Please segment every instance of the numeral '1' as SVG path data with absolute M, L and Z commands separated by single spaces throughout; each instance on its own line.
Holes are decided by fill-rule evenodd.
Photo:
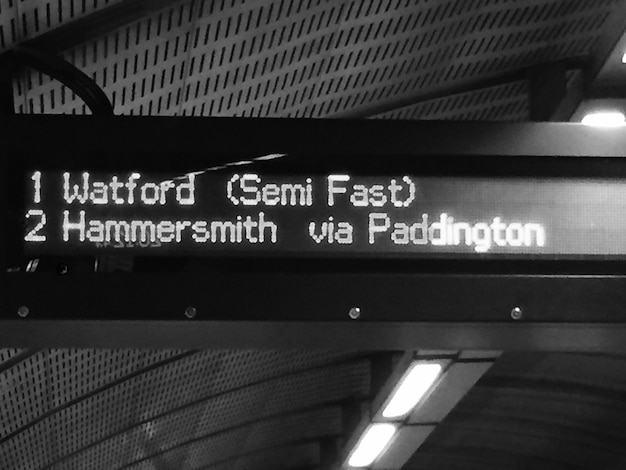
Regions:
M 35 171 L 37 172 L 34 172 L 31 178 L 34 182 L 34 203 L 40 203 L 41 201 L 41 172 L 39 171 Z

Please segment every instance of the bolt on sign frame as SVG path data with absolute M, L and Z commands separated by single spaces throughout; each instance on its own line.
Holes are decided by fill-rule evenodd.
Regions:
M 0 343 L 6 346 L 53 347 L 302 347 L 390 349 L 420 348 L 626 351 L 626 193 L 626 131 L 619 129 L 596 129 L 574 124 L 533 123 L 517 124 L 489 123 L 263 119 L 42 116 L 22 116 L 2 118 L 1 163 L 1 252 Z

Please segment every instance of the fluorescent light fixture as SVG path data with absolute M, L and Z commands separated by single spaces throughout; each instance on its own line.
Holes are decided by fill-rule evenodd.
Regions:
M 441 364 L 430 362 L 416 362 L 411 365 L 398 384 L 382 412 L 382 416 L 389 419 L 403 417 L 411 411 L 425 395 L 439 376 L 442 370 Z
M 584 116 L 581 122 L 586 125 L 597 127 L 618 127 L 626 125 L 626 121 L 625 117 L 623 113 L 613 111 L 615 112 L 596 112 L 590 113 Z
M 624 53 L 622 57 L 621 62 L 624 64 L 626 64 L 626 53 Z
M 348 460 L 349 467 L 366 467 L 371 465 L 374 461 L 386 448 L 395 434 L 397 429 L 395 425 L 388 423 L 376 423 L 370 425 L 366 430 L 352 452 Z

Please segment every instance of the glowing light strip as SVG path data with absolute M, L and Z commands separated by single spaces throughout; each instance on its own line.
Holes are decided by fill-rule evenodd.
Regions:
M 376 459 L 387 447 L 396 433 L 397 429 L 395 425 L 387 423 L 376 423 L 370 425 L 366 430 L 348 459 L 348 465 L 351 467 L 366 467 L 372 464 Z
M 585 125 L 596 127 L 620 127 L 626 125 L 626 120 L 624 114 L 620 112 L 593 112 L 595 113 L 590 113 L 584 116 L 581 122 Z
M 382 416 L 389 419 L 402 417 L 408 414 L 420 401 L 429 390 L 442 372 L 442 364 L 430 362 L 417 362 L 412 364 L 399 382 L 391 397 L 382 412 Z

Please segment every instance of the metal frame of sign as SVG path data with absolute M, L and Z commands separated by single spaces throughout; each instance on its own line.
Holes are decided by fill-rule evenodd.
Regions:
M 193 272 L 105 273 L 1 273 L 0 278 L 0 347 L 69 347 L 306 348 L 391 349 L 423 348 L 446 349 L 512 349 L 626 352 L 626 261 L 527 262 L 510 260 L 489 263 L 352 259 L 343 261 L 238 259 L 221 261 Z M 222 164 L 239 155 L 300 152 L 311 158 L 287 164 L 286 170 L 301 167 L 334 170 L 336 163 L 330 152 L 370 169 L 404 164 L 410 158 L 425 174 L 445 167 L 447 174 L 558 176 L 602 176 L 626 178 L 626 142 L 626 132 L 565 124 L 511 124 L 314 120 L 164 118 L 125 117 L 19 116 L 2 120 L 0 213 L 8 214 L 8 200 L 14 197 L 16 172 L 34 162 L 42 168 L 117 168 L 121 165 L 156 170 L 177 166 L 176 159 L 153 159 L 146 149 L 174 156 L 178 151 L 190 155 L 184 164 Z M 7 267 L 9 229 L 5 223 L 1 235 L 0 264 Z M 129 162 L 128 154 L 138 155 Z

